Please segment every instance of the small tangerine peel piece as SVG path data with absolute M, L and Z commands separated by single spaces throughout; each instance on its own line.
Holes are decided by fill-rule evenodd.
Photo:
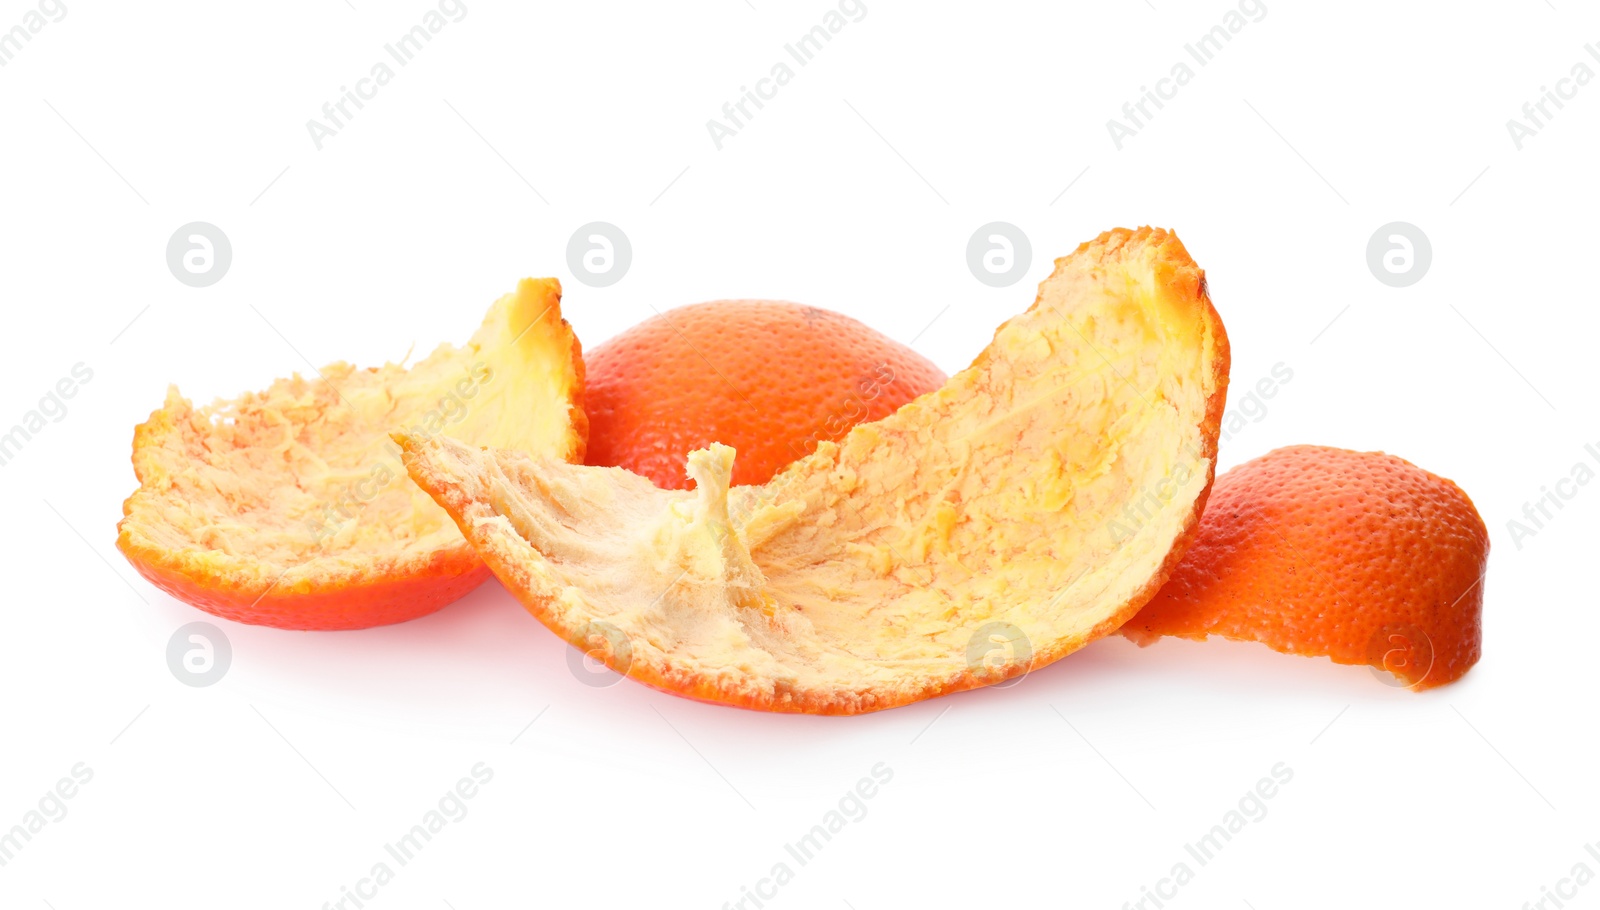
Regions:
M 839 443 L 825 442 L 764 485 L 730 487 L 734 451 L 718 444 L 688 456 L 694 492 L 663 490 L 625 469 L 571 465 L 546 455 L 483 448 L 440 437 L 398 433 L 412 477 L 443 506 L 499 579 L 537 618 L 574 646 L 597 653 L 614 671 L 675 694 L 721 704 L 781 712 L 855 715 L 1002 681 L 1064 656 L 1119 627 L 1151 597 L 1174 568 L 1195 529 L 1211 483 L 1229 364 L 1227 336 L 1205 290 L 1204 276 L 1174 234 L 1145 228 L 1108 232 L 1057 263 L 1031 308 L 1002 325 L 972 366 L 881 420 L 856 426 Z M 998 640 L 1010 641 L 1024 659 L 988 661 Z
M 410 368 L 392 363 L 362 370 L 340 361 L 323 368 L 315 380 L 295 375 L 260 391 L 198 409 L 171 387 L 165 404 L 134 431 L 133 464 L 140 486 L 125 503 L 116 545 L 140 574 L 175 598 L 227 619 L 291 629 L 355 629 L 403 621 L 438 610 L 490 577 L 487 569 L 441 509 L 409 480 L 388 432 L 405 427 L 424 436 L 444 432 L 481 444 L 515 447 L 558 460 L 581 460 L 588 430 L 582 406 L 582 361 L 579 343 L 561 316 L 559 282 L 527 279 L 494 303 L 471 341 L 459 348 L 446 344 Z
M 1213 636 L 1264 643 L 1274 650 L 1386 671 L 1403 686 L 1420 690 L 1459 680 L 1481 656 L 1481 613 L 1489 540 L 1484 523 L 1467 495 L 1456 485 L 1393 455 L 1316 446 L 1281 448 L 1227 471 L 1217 479 L 1195 541 L 1167 584 L 1121 632 L 1144 646 L 1165 635 L 1198 640 Z

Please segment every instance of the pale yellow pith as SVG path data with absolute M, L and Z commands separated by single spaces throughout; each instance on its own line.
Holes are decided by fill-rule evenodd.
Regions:
M 1225 343 L 1195 270 L 1175 240 L 1109 245 L 1060 260 L 1033 308 L 1005 324 L 972 367 L 882 421 L 857 427 L 839 444 L 826 443 L 762 487 L 727 487 L 734 452 L 723 445 L 693 453 L 687 467 L 697 491 L 663 491 L 625 470 L 568 465 L 547 457 L 482 450 L 446 439 L 406 438 L 413 476 L 448 505 L 492 570 L 554 629 L 608 651 L 614 666 L 678 692 L 750 706 L 845 713 L 915 700 L 976 676 L 993 681 L 1019 671 L 995 656 L 1060 655 L 1081 645 L 1142 596 L 1193 519 L 1211 474 L 1215 438 L 1206 439 L 1208 411 L 1225 382 Z
M 570 458 L 580 444 L 568 408 L 578 394 L 571 337 L 560 321 L 558 282 L 526 280 L 494 304 L 469 342 L 461 347 L 444 344 L 411 368 L 395 363 L 363 370 L 341 362 L 322 368 L 317 376 L 280 379 L 263 391 L 196 409 L 172 387 L 165 404 L 136 435 L 134 460 L 142 485 L 130 500 L 122 527 L 125 548 L 158 555 L 172 570 L 200 581 L 248 590 L 272 583 L 279 592 L 305 587 L 296 580 L 319 584 L 392 580 L 425 567 L 443 551 L 467 548 L 449 515 L 409 480 L 389 433 L 401 429 L 424 437 L 444 433 L 483 444 L 513 447 L 556 459 Z

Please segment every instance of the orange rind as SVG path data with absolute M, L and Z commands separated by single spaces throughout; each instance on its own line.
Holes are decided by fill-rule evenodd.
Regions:
M 854 715 L 1012 679 L 1116 630 L 1155 594 L 1189 545 L 1211 485 L 1230 358 L 1226 333 L 1206 293 L 1204 276 L 1174 234 L 1148 228 L 1108 232 L 1057 263 L 1031 308 L 1006 322 L 970 367 L 879 421 L 858 425 L 837 442 L 825 441 L 762 486 L 730 486 L 735 451 L 721 444 L 692 452 L 686 460 L 696 491 L 663 490 L 625 469 L 573 465 L 547 453 L 508 450 L 426 434 L 397 432 L 411 476 L 445 508 L 488 566 L 531 613 L 565 640 L 633 679 L 688 698 L 767 711 Z
M 471 340 L 460 348 L 445 344 L 411 368 L 395 364 L 361 370 L 341 362 L 324 367 L 315 378 L 282 378 L 262 391 L 197 409 L 171 387 L 165 405 L 134 431 L 133 464 L 140 486 L 125 503 L 116 544 L 141 575 L 176 598 L 227 619 L 291 629 L 354 629 L 408 620 L 441 608 L 488 578 L 488 571 L 443 510 L 409 480 L 388 432 L 402 429 L 421 437 L 445 433 L 479 444 L 515 448 L 554 460 L 581 460 L 588 431 L 581 405 L 582 363 L 579 344 L 561 315 L 559 282 L 528 279 L 495 303 Z
M 1470 499 L 1456 484 L 1391 455 L 1317 446 L 1282 448 L 1231 469 L 1217 479 L 1195 541 L 1165 586 L 1121 632 L 1144 645 L 1164 635 L 1203 640 L 1211 635 L 1263 643 L 1280 652 L 1331 658 L 1335 663 L 1372 666 L 1386 680 L 1418 691 L 1455 681 L 1477 662 L 1481 654 L 1481 609 L 1489 541 L 1486 528 Z

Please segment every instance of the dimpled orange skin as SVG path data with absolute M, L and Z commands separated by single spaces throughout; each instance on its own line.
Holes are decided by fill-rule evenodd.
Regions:
M 758 485 L 815 448 L 818 440 L 837 440 L 856 424 L 882 419 L 913 398 L 942 386 L 948 377 L 921 355 L 848 316 L 795 303 L 758 300 L 723 300 L 674 308 L 639 324 L 586 353 L 585 405 L 591 430 L 586 464 L 628 468 L 666 489 L 692 489 L 684 468 L 689 451 L 719 442 L 737 449 L 731 482 Z
M 1143 645 L 1165 635 L 1204 640 L 1209 635 L 1260 642 L 1284 652 L 1385 669 L 1415 691 L 1460 679 L 1480 658 L 1483 580 L 1488 550 L 1487 530 L 1469 498 L 1458 486 L 1391 455 L 1314 446 L 1280 448 L 1217 477 L 1195 541 L 1165 586 L 1121 631 Z

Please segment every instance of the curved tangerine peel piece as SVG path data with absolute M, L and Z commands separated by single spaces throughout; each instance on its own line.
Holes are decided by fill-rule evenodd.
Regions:
M 697 491 L 666 491 L 623 469 L 576 466 L 536 454 L 480 449 L 447 439 L 398 434 L 412 477 L 448 510 L 493 571 L 535 616 L 573 645 L 598 652 L 612 669 L 677 695 L 751 709 L 826 714 L 858 714 L 997 682 L 1058 659 L 1121 625 L 1156 591 L 1187 546 L 1210 486 L 1228 367 L 1228 344 L 1199 270 L 1174 235 L 1149 229 L 1111 231 L 1059 261 L 1031 309 L 1004 324 L 971 367 L 880 421 L 857 426 L 839 444 L 825 443 L 764 485 L 729 488 L 733 451 L 720 444 L 692 453 L 687 464 Z M 1003 641 L 1022 659 L 989 660 Z
M 580 346 L 561 316 L 558 281 L 526 279 L 492 306 L 471 341 L 459 348 L 446 344 L 409 369 L 395 364 L 361 370 L 339 361 L 320 370 L 320 379 L 282 378 L 263 391 L 197 409 L 170 387 L 165 405 L 135 430 L 133 462 L 140 486 L 125 503 L 117 545 L 142 576 L 180 600 L 227 619 L 293 629 L 353 629 L 398 622 L 430 613 L 470 591 L 490 574 L 441 508 L 409 481 L 388 432 L 405 427 L 421 436 L 445 432 L 482 444 L 516 447 L 556 460 L 581 460 L 588 426 L 581 407 L 582 365 Z
M 1469 497 L 1456 485 L 1393 455 L 1317 446 L 1280 448 L 1220 475 L 1192 546 L 1160 593 L 1120 631 L 1143 646 L 1165 635 L 1204 641 L 1209 635 L 1262 643 L 1282 653 L 1327 657 L 1340 664 L 1372 666 L 1384 681 L 1419 691 L 1457 680 L 1477 662 L 1481 654 L 1481 610 L 1489 542 L 1487 531 Z

